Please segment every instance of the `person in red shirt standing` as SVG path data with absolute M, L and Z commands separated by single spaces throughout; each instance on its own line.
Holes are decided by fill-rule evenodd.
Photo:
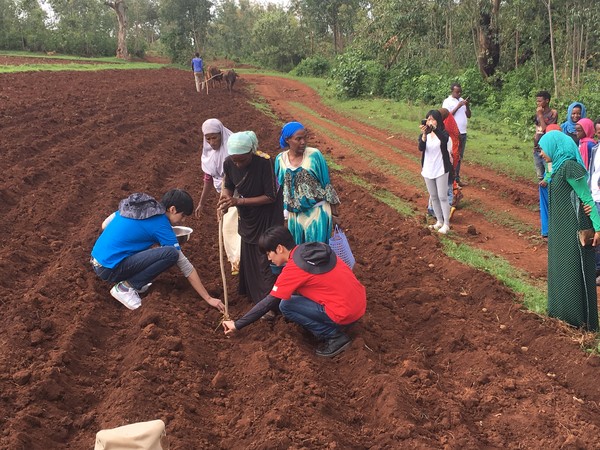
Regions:
M 328 245 L 320 242 L 310 242 L 296 246 L 293 236 L 285 226 L 276 226 L 265 231 L 260 237 L 259 246 L 273 264 L 283 268 L 275 283 L 270 294 L 266 297 L 240 319 L 236 321 L 223 321 L 225 335 L 238 330 L 257 320 L 268 312 L 278 307 L 284 317 L 299 324 L 324 342 L 316 351 L 317 356 L 332 357 L 347 349 L 352 339 L 343 331 L 343 327 L 354 323 L 364 315 L 366 308 L 366 289 L 357 279 L 350 268 L 342 261 Z

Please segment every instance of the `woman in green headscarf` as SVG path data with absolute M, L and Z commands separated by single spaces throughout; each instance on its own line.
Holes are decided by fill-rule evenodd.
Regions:
M 222 214 L 230 207 L 237 207 L 239 217 L 238 232 L 241 237 L 241 248 L 239 274 L 239 293 L 250 297 L 254 303 L 258 303 L 270 292 L 276 278 L 272 271 L 266 255 L 259 250 L 258 241 L 262 233 L 272 226 L 283 224 L 283 204 L 281 190 L 276 180 L 272 160 L 269 155 L 257 150 L 259 141 L 253 131 L 245 131 L 232 134 L 227 143 L 228 156 L 223 163 L 224 179 L 218 209 Z
M 600 243 L 600 219 L 587 182 L 587 173 L 577 147 L 569 136 L 558 131 L 549 131 L 540 139 L 541 155 L 551 165 L 551 177 L 549 185 L 548 270 L 548 314 L 572 325 L 594 331 L 598 330 L 598 319 L 595 268 L 595 246 Z M 580 230 L 588 230 L 590 240 L 582 243 Z M 589 206 L 590 214 L 588 218 L 582 205 Z

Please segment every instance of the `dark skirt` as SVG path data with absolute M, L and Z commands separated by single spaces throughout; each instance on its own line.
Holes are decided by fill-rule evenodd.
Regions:
M 269 294 L 276 280 L 276 276 L 271 270 L 269 261 L 265 253 L 260 252 L 258 244 L 250 244 L 242 239 L 241 246 L 239 281 L 239 294 L 248 296 L 256 304 Z

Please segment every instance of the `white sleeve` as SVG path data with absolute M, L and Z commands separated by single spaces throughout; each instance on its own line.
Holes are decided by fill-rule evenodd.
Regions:
M 179 258 L 177 262 L 177 265 L 183 274 L 186 278 L 193 272 L 194 268 L 190 261 L 186 257 L 180 249 L 179 252 Z

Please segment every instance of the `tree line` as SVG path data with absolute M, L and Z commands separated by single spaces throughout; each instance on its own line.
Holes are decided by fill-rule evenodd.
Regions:
M 262 5 L 242 0 L 0 0 L 0 49 L 50 51 L 88 56 L 117 55 L 121 57 L 142 56 L 149 49 L 159 49 L 178 63 L 188 64 L 191 53 L 198 51 L 206 58 L 225 58 L 282 71 L 294 69 L 299 74 L 333 77 L 340 95 L 351 96 L 370 94 L 427 101 L 437 96 L 441 79 L 460 78 L 478 92 L 475 99 L 503 107 L 494 97 L 498 91 L 508 86 L 514 97 L 530 96 L 535 89 L 546 89 L 561 97 L 578 95 L 587 83 L 600 87 L 597 76 L 600 36 L 600 10 L 593 0 L 370 0 L 292 0 L 290 6 Z M 417 91 L 407 95 L 403 90 Z M 50 7 L 43 8 L 39 1 Z

